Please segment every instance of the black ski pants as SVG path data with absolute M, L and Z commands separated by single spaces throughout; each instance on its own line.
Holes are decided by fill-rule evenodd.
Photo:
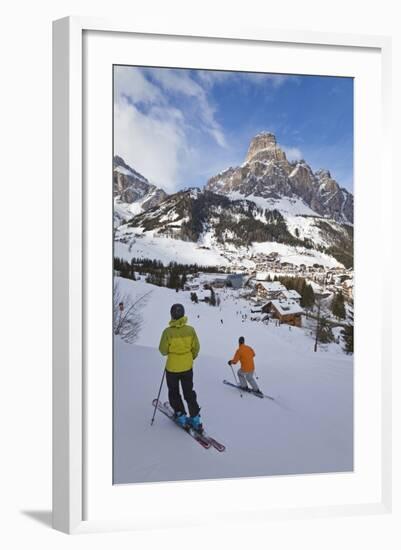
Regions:
M 186 415 L 186 411 L 180 394 L 179 384 L 181 381 L 181 386 L 184 398 L 188 406 L 189 416 L 197 416 L 200 410 L 200 408 L 197 402 L 197 395 L 193 388 L 193 370 L 191 369 L 187 371 L 178 373 L 166 371 L 166 378 L 168 390 L 169 403 L 176 413 L 180 412 Z

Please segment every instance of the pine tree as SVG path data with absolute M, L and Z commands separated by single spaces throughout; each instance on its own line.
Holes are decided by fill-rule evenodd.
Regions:
M 181 288 L 184 289 L 184 287 L 187 281 L 187 277 L 185 273 L 183 273 L 181 277 Z
M 311 285 L 307 284 L 305 284 L 302 291 L 301 296 L 301 306 L 305 308 L 309 308 L 313 306 L 315 302 L 315 297 L 313 289 Z
M 322 317 L 321 317 L 318 330 L 318 341 L 322 343 L 329 343 L 333 341 L 334 341 L 334 336 L 331 327 L 326 318 Z
M 334 315 L 338 318 L 341 319 L 345 319 L 346 315 L 344 300 L 343 294 L 340 292 L 336 292 L 333 296 L 331 303 L 331 310 L 333 314 Z
M 354 328 L 353 324 L 347 324 L 342 330 L 342 337 L 345 345 L 344 346 L 344 350 L 348 353 L 353 353 L 354 349 L 354 341 L 353 343 L 354 335 Z
M 212 306 L 216 306 L 216 300 L 215 293 L 212 287 L 210 287 L 210 292 L 211 292 L 209 304 Z

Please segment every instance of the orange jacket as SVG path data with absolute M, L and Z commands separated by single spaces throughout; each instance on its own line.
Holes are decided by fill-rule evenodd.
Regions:
M 245 372 L 253 372 L 255 368 L 253 358 L 255 357 L 255 353 L 253 349 L 245 344 L 240 344 L 240 345 L 235 354 L 233 359 L 231 363 L 236 364 L 239 360 L 241 365 L 241 370 Z

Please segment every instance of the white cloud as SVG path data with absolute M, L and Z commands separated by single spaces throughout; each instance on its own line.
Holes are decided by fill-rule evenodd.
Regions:
M 121 156 L 127 163 L 140 172 L 153 183 L 164 188 L 169 192 L 173 192 L 184 185 L 193 165 L 199 163 L 199 153 L 193 145 L 195 140 L 204 140 L 208 137 L 222 148 L 227 147 L 223 131 L 215 119 L 215 109 L 208 99 L 206 91 L 186 71 L 143 69 L 132 67 L 115 67 L 114 142 L 115 153 Z M 185 102 L 172 101 L 178 95 L 184 96 Z
M 216 107 L 211 99 L 213 86 L 229 79 L 236 79 L 236 83 L 242 82 L 245 91 L 251 86 L 264 84 L 274 89 L 282 85 L 289 78 L 285 75 L 268 75 L 262 74 L 215 71 L 192 71 L 173 69 L 157 69 L 122 66 L 114 68 L 114 95 L 115 99 L 114 130 L 115 153 L 121 156 L 127 163 L 140 172 L 153 183 L 171 193 L 195 180 L 201 182 L 203 174 L 207 175 L 209 166 L 227 166 L 238 158 L 240 163 L 242 158 L 238 151 L 232 151 L 232 136 L 230 141 L 231 147 L 227 147 L 227 139 L 217 119 Z M 287 146 L 286 151 L 290 160 L 302 158 L 302 153 L 296 148 Z
M 148 71 L 152 76 L 162 87 L 167 93 L 174 93 L 179 95 L 183 95 L 196 100 L 198 114 L 203 130 L 210 134 L 221 147 L 226 147 L 226 140 L 222 129 L 215 118 L 215 109 L 208 99 L 207 94 L 203 87 L 193 79 L 188 71 L 169 69 L 164 70 L 156 69 Z
M 114 92 L 115 102 L 119 102 L 123 96 L 130 97 L 131 101 L 134 103 L 142 102 L 146 104 L 156 103 L 163 104 L 165 101 L 162 94 L 159 89 L 148 80 L 145 77 L 140 69 L 134 67 L 116 66 L 114 69 Z
M 208 87 L 212 87 L 226 82 L 230 80 L 257 85 L 270 87 L 276 89 L 281 87 L 285 83 L 290 81 L 296 83 L 300 80 L 296 75 L 275 74 L 252 72 L 228 71 L 219 71 L 205 70 L 197 72 L 197 78 Z
M 114 140 L 115 152 L 123 157 L 126 162 L 145 176 L 153 183 L 169 192 L 175 191 L 178 183 L 181 158 L 186 156 L 186 141 L 184 132 L 182 128 L 182 117 L 177 110 L 164 109 L 160 111 L 157 107 L 145 115 L 133 105 L 122 99 L 115 105 L 114 116 Z

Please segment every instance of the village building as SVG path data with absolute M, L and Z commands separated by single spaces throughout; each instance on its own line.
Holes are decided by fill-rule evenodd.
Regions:
M 290 290 L 286 290 L 281 292 L 281 297 L 282 297 L 287 300 L 292 300 L 300 304 L 301 298 L 301 296 L 296 290 L 292 289 Z
M 226 285 L 226 278 L 215 278 L 212 282 L 213 289 L 214 288 L 224 288 Z
M 271 282 L 257 282 L 255 286 L 255 290 L 257 295 L 261 297 L 265 298 L 269 300 L 275 299 L 279 299 L 282 293 L 287 290 L 283 284 L 278 281 Z
M 274 319 L 277 319 L 280 323 L 287 324 L 293 326 L 302 327 L 302 315 L 304 312 L 303 308 L 296 302 L 291 300 L 286 300 L 282 299 L 280 300 L 272 300 L 270 301 L 262 307 L 262 312 L 269 315 Z
M 241 273 L 233 273 L 228 275 L 226 280 L 227 286 L 231 286 L 232 288 L 237 290 L 238 289 L 242 288 L 244 284 L 244 275 Z

